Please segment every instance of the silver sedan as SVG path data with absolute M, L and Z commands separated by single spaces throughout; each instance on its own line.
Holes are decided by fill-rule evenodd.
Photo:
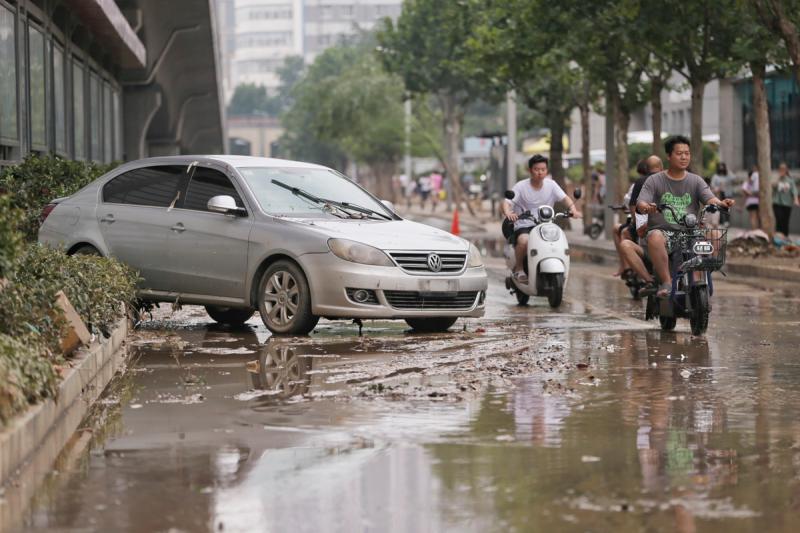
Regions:
M 387 205 L 338 172 L 322 166 L 283 160 L 238 156 L 172 156 L 135 161 L 120 166 L 68 198 L 57 199 L 45 209 L 46 216 L 39 233 L 40 242 L 62 248 L 69 253 L 89 253 L 115 257 L 138 270 L 143 280 L 140 290 L 141 299 L 204 305 L 214 321 L 240 325 L 258 310 L 265 325 L 276 334 L 306 334 L 315 327 L 320 317 L 355 319 L 403 319 L 419 331 L 443 331 L 461 317 L 482 317 L 488 280 L 478 249 L 468 241 L 431 227 L 402 219 Z

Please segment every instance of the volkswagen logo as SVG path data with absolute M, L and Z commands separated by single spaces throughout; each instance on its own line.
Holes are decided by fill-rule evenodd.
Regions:
M 427 264 L 429 268 L 432 272 L 437 272 L 441 271 L 442 266 L 442 262 L 441 258 L 438 254 L 432 253 L 427 256 Z

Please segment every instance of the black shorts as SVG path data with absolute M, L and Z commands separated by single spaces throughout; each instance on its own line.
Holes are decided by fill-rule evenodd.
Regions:
M 759 208 L 759 204 L 752 204 L 747 206 L 746 205 L 746 210 L 749 211 L 757 211 Z
M 513 234 L 510 236 L 509 241 L 512 246 L 516 246 L 518 236 L 522 234 L 528 234 L 534 229 L 534 225 L 529 227 L 525 227 L 514 230 Z

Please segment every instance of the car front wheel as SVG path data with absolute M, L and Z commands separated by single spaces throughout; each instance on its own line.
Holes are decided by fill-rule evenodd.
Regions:
M 282 260 L 271 265 L 265 272 L 259 284 L 258 303 L 261 318 L 267 328 L 275 334 L 298 335 L 304 335 L 313 330 L 320 318 L 311 313 L 311 297 L 308 283 L 305 276 L 299 267 L 290 261 Z
M 431 318 L 409 318 L 405 319 L 408 324 L 414 331 L 426 333 L 445 332 L 457 321 L 458 317 L 433 317 Z

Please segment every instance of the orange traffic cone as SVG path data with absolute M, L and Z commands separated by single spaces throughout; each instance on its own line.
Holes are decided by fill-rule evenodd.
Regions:
M 459 211 L 456 209 L 453 216 L 451 228 L 451 233 L 457 236 L 460 235 L 459 215 Z

